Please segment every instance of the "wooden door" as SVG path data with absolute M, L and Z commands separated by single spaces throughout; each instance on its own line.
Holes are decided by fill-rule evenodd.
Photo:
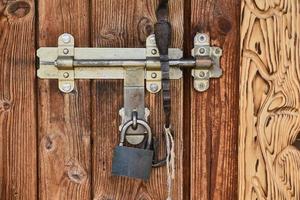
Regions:
M 171 81 L 172 116 L 172 129 L 174 130 L 176 155 L 176 173 L 172 195 L 174 200 L 293 199 L 300 199 L 299 182 L 300 157 L 299 150 L 299 36 L 299 16 L 300 0 L 170 0 L 170 19 L 172 26 L 172 47 L 183 49 L 185 58 L 190 58 L 193 45 L 193 38 L 198 31 L 210 34 L 212 44 L 223 48 L 221 64 L 224 73 L 221 78 L 212 80 L 208 91 L 201 93 L 194 90 L 191 70 L 183 70 L 183 79 Z M 153 32 L 153 25 L 156 21 L 155 10 L 160 0 L 0 0 L 0 200 L 20 199 L 25 200 L 142 200 L 147 199 L 162 200 L 167 198 L 166 171 L 164 167 L 153 170 L 150 180 L 147 182 L 111 176 L 112 153 L 119 140 L 118 127 L 120 123 L 119 109 L 123 107 L 123 80 L 76 80 L 76 90 L 67 95 L 59 91 L 57 80 L 41 80 L 36 77 L 37 62 L 36 51 L 39 47 L 56 46 L 58 36 L 66 31 L 75 37 L 75 47 L 144 47 L 147 36 Z M 152 111 L 149 120 L 151 127 L 163 147 L 163 111 L 161 94 L 146 94 L 146 106 Z

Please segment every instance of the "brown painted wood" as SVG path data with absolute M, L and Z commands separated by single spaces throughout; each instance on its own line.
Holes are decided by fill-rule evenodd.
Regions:
M 118 144 L 119 138 L 118 126 L 120 122 L 119 111 L 123 104 L 123 80 L 76 81 L 76 90 L 70 94 L 63 94 L 58 89 L 57 80 L 39 80 L 35 87 L 35 56 L 34 1 L 25 0 L 24 2 L 12 1 L 4 1 L 0 3 L 0 157 L 0 199 L 7 199 L 95 199 L 153 199 L 157 200 L 166 198 L 166 168 L 154 169 L 150 181 L 146 183 L 139 181 L 111 176 L 111 164 L 113 148 Z M 171 20 L 173 27 L 173 35 L 172 46 L 185 49 L 186 56 L 192 47 L 192 39 L 197 31 L 202 31 L 210 34 L 213 44 L 223 48 L 222 66 L 224 73 L 223 78 L 212 81 L 209 91 L 204 93 L 195 92 L 191 86 L 192 81 L 188 71 L 185 75 L 186 84 L 181 80 L 171 81 L 172 98 L 172 127 L 175 132 L 176 148 L 176 177 L 173 189 L 173 199 L 237 199 L 237 144 L 239 56 L 239 28 L 240 3 L 235 0 L 178 0 L 171 2 Z M 94 0 L 90 1 L 78 0 L 39 0 L 38 4 L 37 19 L 37 46 L 56 46 L 58 36 L 67 31 L 75 36 L 76 46 L 111 47 L 144 47 L 146 38 L 152 32 L 158 0 L 141 1 L 137 0 Z M 163 121 L 162 94 L 152 95 L 146 94 L 146 104 L 151 111 L 150 124 L 155 134 L 164 146 L 162 134 Z M 258 78 L 255 82 L 259 91 L 263 82 Z M 262 180 L 269 174 L 259 170 Z M 246 11 L 244 20 L 248 22 L 248 14 Z M 293 9 L 295 4 L 288 4 Z
M 26 0 L 21 2 L 15 1 L 0 1 L 0 199 L 6 200 L 11 199 L 33 200 L 37 199 L 37 164 L 37 157 L 36 116 L 35 67 L 35 57 L 34 12 L 34 1 L 30 0 Z
M 300 97 L 300 58 L 299 51 L 300 41 L 299 37 L 300 29 L 300 16 L 299 11 L 300 5 L 300 1 L 289 1 L 243 0 L 242 7 L 241 34 L 241 61 L 240 114 L 239 157 L 239 200 L 266 199 L 300 199 L 300 155 L 299 146 L 296 148 L 299 143 L 300 133 L 300 115 L 299 111 L 300 107 L 299 101 Z
M 76 81 L 76 88 L 71 94 L 64 94 L 58 90 L 58 80 L 39 80 L 38 84 L 39 98 L 38 110 L 39 118 L 39 124 L 38 128 L 39 132 L 39 199 L 66 199 L 79 200 L 91 198 L 91 111 L 90 81 Z M 80 0 L 66 0 L 62 1 L 56 0 L 39 0 L 39 18 L 38 36 L 39 46 L 57 46 L 57 39 L 59 35 L 65 32 L 71 33 L 75 38 L 75 46 L 89 46 L 89 5 L 88 1 Z
M 221 62 L 221 66 L 224 71 L 224 74 L 221 79 L 212 80 L 208 91 L 203 93 L 198 93 L 191 87 L 191 151 L 191 199 L 195 200 L 222 199 L 237 199 L 237 146 L 238 124 L 238 96 L 239 74 L 239 26 L 240 2 L 235 0 L 211 0 L 207 1 L 197 0 L 191 0 L 191 25 L 192 31 L 190 37 L 191 38 L 198 32 L 205 32 L 209 34 L 213 45 L 220 46 L 223 50 L 223 56 Z
M 139 181 L 126 178 L 111 177 L 111 164 L 113 149 L 118 143 L 119 139 L 119 134 L 118 127 L 120 123 L 120 118 L 118 112 L 123 105 L 123 81 L 119 80 L 102 80 L 93 82 L 92 94 L 93 98 L 93 161 L 93 199 L 120 199 L 124 200 L 141 199 L 153 199 L 157 200 L 166 198 L 166 173 L 165 168 L 154 169 L 150 181 L 146 183 Z M 158 2 L 153 0 L 149 1 L 131 0 L 92 0 L 92 46 L 97 47 L 145 47 L 145 41 L 147 36 L 153 32 L 153 24 L 155 21 L 155 11 Z M 182 182 L 183 184 L 182 169 L 182 142 L 183 138 L 182 131 L 182 108 L 183 104 L 182 85 L 182 80 L 172 81 L 171 87 L 172 95 L 172 122 L 176 140 L 176 178 L 173 195 L 174 199 L 183 199 Z M 156 136 L 160 137 L 162 146 L 164 143 L 162 139 L 163 117 L 162 100 L 161 95 L 151 95 L 147 94 L 146 100 L 146 104 L 151 111 L 150 120 L 150 124 Z M 171 2 L 171 20 L 173 24 L 173 35 L 172 46 L 181 48 L 183 40 L 183 0 Z

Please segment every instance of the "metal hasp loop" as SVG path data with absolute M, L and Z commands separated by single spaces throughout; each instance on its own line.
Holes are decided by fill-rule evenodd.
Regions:
M 124 73 L 124 107 L 120 110 L 122 121 L 120 128 L 124 125 L 129 121 L 133 121 L 133 119 L 146 121 L 150 113 L 146 111 L 145 104 L 145 87 L 144 82 L 145 70 L 143 66 L 139 66 L 137 67 L 126 67 Z M 126 138 L 127 142 L 133 145 L 140 144 L 144 139 L 146 129 L 138 123 L 136 124 L 133 123 L 133 126 L 130 126 L 127 131 Z
M 197 91 L 201 92 L 206 91 L 209 87 L 209 79 L 212 78 L 217 78 L 221 77 L 222 73 L 222 69 L 220 67 L 220 58 L 222 55 L 222 49 L 218 47 L 210 46 L 210 39 L 208 35 L 203 33 L 197 33 L 194 39 L 194 49 L 192 50 L 192 54 L 195 59 L 196 63 L 195 62 L 195 67 L 192 71 L 192 75 L 194 78 L 194 87 Z
M 145 120 L 139 120 L 139 118 L 136 122 L 137 124 L 142 126 L 146 131 L 146 133 L 144 133 L 148 135 L 147 143 L 146 148 L 146 149 L 150 149 L 151 145 L 152 137 L 152 132 L 150 127 L 147 122 L 143 121 Z M 129 120 L 122 128 L 120 134 L 120 138 L 121 138 L 119 146 L 123 146 L 123 145 L 125 141 L 126 136 L 128 133 L 126 132 L 130 129 L 128 128 L 133 128 L 134 122 L 135 124 L 134 120 Z

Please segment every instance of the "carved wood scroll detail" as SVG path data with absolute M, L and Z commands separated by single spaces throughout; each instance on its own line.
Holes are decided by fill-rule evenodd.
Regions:
M 240 124 L 239 147 L 239 200 L 249 199 L 284 200 L 300 199 L 300 151 L 293 145 L 299 136 L 300 130 L 300 116 L 299 112 L 300 106 L 300 0 L 243 0 L 241 18 L 241 56 L 240 101 Z

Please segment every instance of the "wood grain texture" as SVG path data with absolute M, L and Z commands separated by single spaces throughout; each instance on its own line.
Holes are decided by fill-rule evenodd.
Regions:
M 241 64 L 240 97 L 240 124 L 239 147 L 239 199 L 244 200 L 257 199 L 259 200 L 263 199 L 282 200 L 300 199 L 300 151 L 296 148 L 300 130 L 300 78 L 300 55 L 299 53 L 300 41 L 299 35 L 300 31 L 300 1 L 296 0 L 292 1 L 282 0 L 242 0 L 242 7 L 241 34 L 241 51 L 242 59 Z
M 21 2 L 15 1 L 0 1 L 0 199 L 7 200 L 13 199 L 32 200 L 37 199 L 37 165 L 37 157 L 36 116 L 35 67 L 35 48 L 34 23 L 34 1 L 30 0 L 26 0 Z
M 149 199 L 158 200 L 166 198 L 166 168 L 153 169 L 150 182 L 143 182 L 126 178 L 114 177 L 111 176 L 111 164 L 113 149 L 119 142 L 119 134 L 118 127 L 120 123 L 120 118 L 118 112 L 123 105 L 123 81 L 117 80 L 103 80 L 99 81 L 93 81 L 93 105 L 93 168 L 93 199 L 110 200 L 136 200 Z M 145 42 L 148 35 L 153 32 L 153 25 L 156 21 L 155 12 L 158 2 L 153 0 L 146 1 L 134 0 L 92 0 L 92 46 L 97 47 L 145 47 Z M 183 104 L 182 85 L 182 80 L 178 80 L 171 83 L 172 103 L 172 127 L 175 132 L 176 144 L 176 179 L 174 185 L 173 195 L 174 199 L 183 199 L 182 182 L 183 182 L 182 171 L 182 152 L 183 148 L 182 121 L 182 108 Z M 150 121 L 150 125 L 154 133 L 161 141 L 160 145 L 164 144 L 162 136 L 163 124 L 163 117 L 162 98 L 160 94 L 156 95 L 146 94 L 146 105 L 151 110 Z M 173 35 L 172 46 L 182 48 L 183 36 L 183 1 L 171 1 L 171 14 L 170 18 L 173 26 Z
M 38 110 L 39 118 L 39 164 L 39 199 L 66 199 L 79 200 L 91 198 L 91 110 L 90 81 L 76 81 L 76 88 L 71 94 L 64 94 L 58 90 L 58 80 L 39 80 L 38 86 L 39 96 Z M 57 39 L 59 35 L 65 32 L 72 34 L 75 38 L 75 46 L 89 46 L 89 5 L 88 1 L 82 0 L 39 0 L 39 26 L 38 28 L 39 46 L 57 46 Z
M 209 90 L 203 93 L 196 92 L 191 85 L 191 171 L 191 199 L 195 200 L 224 199 L 237 199 L 237 146 L 238 124 L 238 99 L 239 69 L 239 26 L 240 2 L 235 0 L 210 0 L 206 1 L 198 0 L 191 0 L 191 27 L 192 31 L 190 37 L 192 39 L 197 32 L 205 32 L 209 34 L 213 45 L 220 46 L 223 50 L 223 55 L 221 61 L 221 66 L 224 72 L 222 77 L 219 79 L 212 80 Z

